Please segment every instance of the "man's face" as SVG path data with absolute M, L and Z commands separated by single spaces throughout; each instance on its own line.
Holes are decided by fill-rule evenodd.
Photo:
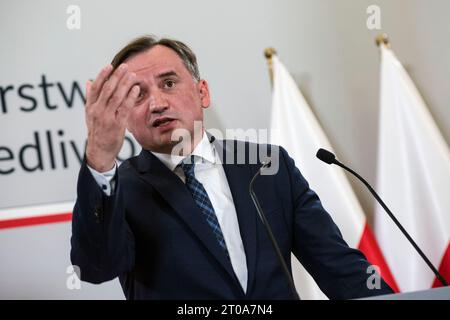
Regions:
M 178 55 L 172 49 L 158 45 L 150 49 L 130 58 L 126 61 L 130 71 L 135 72 L 140 89 L 139 97 L 135 106 L 131 111 L 128 120 L 128 129 L 144 149 L 165 153 L 171 153 L 172 147 L 177 143 L 171 140 L 172 131 L 182 128 L 188 130 L 193 138 L 194 134 L 194 121 L 203 121 L 203 108 L 207 108 L 210 103 L 208 84 L 205 80 L 196 81 L 187 69 Z

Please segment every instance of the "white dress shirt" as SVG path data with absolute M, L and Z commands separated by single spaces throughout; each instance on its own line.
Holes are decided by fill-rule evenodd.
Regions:
M 232 196 L 222 164 L 213 144 L 210 143 L 205 132 L 202 139 L 192 153 L 195 159 L 195 164 L 194 173 L 197 180 L 201 183 L 207 192 L 215 212 L 225 240 L 233 269 L 245 293 L 246 292 L 248 276 L 246 257 L 241 236 L 235 207 Z M 187 157 L 151 152 L 172 171 L 185 183 L 185 178 L 183 170 L 177 165 Z M 111 193 L 113 178 L 117 169 L 117 164 L 112 170 L 102 173 L 88 167 L 93 175 L 98 184 L 109 197 Z

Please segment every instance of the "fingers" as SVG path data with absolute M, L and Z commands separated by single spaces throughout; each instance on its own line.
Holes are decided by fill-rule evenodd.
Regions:
M 111 96 L 108 102 L 108 106 L 107 107 L 109 111 L 114 112 L 120 107 L 123 102 L 130 93 L 132 86 L 136 84 L 136 74 L 132 72 L 127 72 L 121 79 L 117 85 L 115 90 Z
M 88 81 L 86 84 L 86 94 L 87 98 L 86 119 L 88 123 L 88 128 L 97 118 L 97 125 L 99 124 L 98 120 L 101 118 L 100 123 L 107 124 L 117 123 L 121 127 L 125 126 L 129 111 L 134 106 L 139 95 L 140 89 L 136 82 L 136 73 L 128 71 L 128 66 L 122 63 L 113 73 L 110 65 L 102 69 L 94 81 Z
M 89 105 L 92 103 L 91 98 L 91 89 L 92 83 L 89 79 L 86 83 L 86 95 L 85 93 L 86 99 L 86 104 Z
M 114 72 L 105 83 L 104 83 L 97 101 L 103 105 L 107 105 L 109 100 L 111 97 L 115 92 L 119 83 L 123 77 L 127 74 L 128 66 L 125 64 L 121 64 Z
M 96 102 L 100 94 L 103 85 L 112 71 L 112 65 L 108 64 L 110 65 L 105 66 L 99 73 L 96 78 L 93 82 L 89 81 L 89 85 L 87 85 L 87 104 L 89 105 Z
M 130 111 L 134 106 L 139 95 L 140 89 L 138 85 L 134 85 L 119 108 L 117 108 L 116 115 L 117 119 L 121 126 L 125 126 L 128 115 Z

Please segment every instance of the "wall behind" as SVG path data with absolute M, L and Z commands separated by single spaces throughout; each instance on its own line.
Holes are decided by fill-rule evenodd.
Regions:
M 348 0 L 222 1 L 128 1 L 124 4 L 110 1 L 1 1 L 0 34 L 1 38 L 0 65 L 1 109 L 0 172 L 14 171 L 0 174 L 0 209 L 13 210 L 17 207 L 74 200 L 79 159 L 83 153 L 85 134 L 83 102 L 81 97 L 86 79 L 94 78 L 100 68 L 110 61 L 117 49 L 136 36 L 148 33 L 178 38 L 192 46 L 198 57 L 202 76 L 210 81 L 214 106 L 206 112 L 206 127 L 224 130 L 234 128 L 268 128 L 271 96 L 266 62 L 261 52 L 268 46 L 273 46 L 296 79 L 341 159 L 367 177 L 370 182 L 375 182 L 377 131 L 379 56 L 373 38 L 380 32 L 388 33 L 395 51 L 417 84 L 446 140 L 450 143 L 450 52 L 448 15 L 450 2 L 443 0 L 352 1 Z M 70 222 L 0 231 L 0 298 L 123 298 L 118 281 L 96 287 L 83 282 L 81 290 L 67 290 L 66 283 L 69 258 Z M 367 7 L 373 3 L 381 7 L 381 30 L 367 30 Z M 81 30 L 69 30 L 66 26 L 68 5 L 78 5 L 81 11 Z M 350 179 L 369 218 L 373 209 L 373 201 L 361 186 Z M 124 158 L 135 151 L 131 141 L 123 150 Z M 308 137 L 292 137 L 300 140 Z

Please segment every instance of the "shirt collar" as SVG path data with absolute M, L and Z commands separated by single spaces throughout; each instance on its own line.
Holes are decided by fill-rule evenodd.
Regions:
M 206 133 L 204 131 L 201 141 L 197 145 L 194 150 L 191 154 L 204 161 L 214 164 L 216 163 L 215 152 L 214 146 L 210 142 Z M 169 154 L 159 153 L 151 151 L 154 156 L 155 156 L 173 172 L 180 162 L 189 156 L 182 156 Z

